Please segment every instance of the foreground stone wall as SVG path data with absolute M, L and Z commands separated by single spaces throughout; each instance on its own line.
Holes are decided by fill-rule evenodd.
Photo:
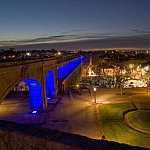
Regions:
M 145 148 L 134 147 L 123 144 L 119 144 L 115 142 L 110 142 L 106 141 L 89 139 L 90 138 L 69 133 L 61 132 L 56 130 L 46 129 L 29 125 L 25 125 L 11 122 L 7 121 L 2 121 L 1 119 L 0 124 L 0 150 L 80 150 L 84 149 L 91 150 L 120 150 L 141 150 Z

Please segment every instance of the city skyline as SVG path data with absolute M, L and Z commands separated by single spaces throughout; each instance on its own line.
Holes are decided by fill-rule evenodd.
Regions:
M 20 1 L 18 0 L 10 1 L 7 0 L 2 2 L 0 7 L 1 13 L 0 20 L 1 18 L 0 31 L 0 48 L 14 47 L 20 49 L 36 49 L 47 48 L 64 49 L 68 50 L 73 49 L 78 49 L 121 48 L 150 48 L 150 28 L 149 26 L 150 22 L 149 18 L 150 12 L 149 8 L 150 2 L 149 0 L 140 1 L 140 0 L 133 1 L 129 0 L 123 1 L 116 0 L 112 1 L 108 0 L 81 1 L 65 0 L 50 1 L 46 0 L 44 2 L 41 0 L 34 0 Z

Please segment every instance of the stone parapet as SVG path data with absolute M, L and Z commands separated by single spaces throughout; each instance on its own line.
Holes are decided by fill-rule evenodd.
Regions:
M 1 120 L 0 123 L 0 150 L 80 150 L 84 149 L 91 150 L 118 150 L 116 149 L 125 150 L 143 150 L 147 148 L 145 148 L 135 147 L 124 144 L 120 144 L 116 142 L 113 142 L 105 140 L 96 140 L 92 139 L 82 136 L 74 134 L 63 132 L 56 130 L 47 129 L 38 127 L 31 125 L 27 125 L 15 123 L 7 121 Z

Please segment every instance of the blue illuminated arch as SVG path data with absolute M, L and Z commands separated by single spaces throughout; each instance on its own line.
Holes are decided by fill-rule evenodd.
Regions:
M 46 78 L 46 97 L 49 98 L 52 96 L 54 96 L 56 94 L 54 80 L 54 76 L 53 72 L 49 70 L 47 73 Z
M 40 83 L 36 80 L 32 79 L 27 79 L 23 81 L 27 84 L 27 85 L 29 89 L 30 99 L 30 106 L 32 110 L 37 110 L 41 109 L 43 105 L 42 96 L 42 91 Z
M 65 64 L 61 65 L 62 66 L 57 67 L 57 72 L 58 78 L 63 80 L 78 66 L 83 60 L 84 62 L 85 56 L 81 56 L 83 57 L 77 58 L 75 59 L 70 61 Z

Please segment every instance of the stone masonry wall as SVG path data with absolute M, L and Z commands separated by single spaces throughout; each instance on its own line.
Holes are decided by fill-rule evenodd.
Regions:
M 98 140 L 90 139 L 86 137 L 74 134 L 62 132 L 56 130 L 46 129 L 38 127 L 31 125 L 25 125 L 1 120 L 0 123 L 0 150 L 80 150 L 84 149 L 91 150 L 120 150 L 142 150 L 145 148 L 134 147 L 127 145 L 123 144 L 119 144 L 115 142 L 111 142 L 103 140 Z

